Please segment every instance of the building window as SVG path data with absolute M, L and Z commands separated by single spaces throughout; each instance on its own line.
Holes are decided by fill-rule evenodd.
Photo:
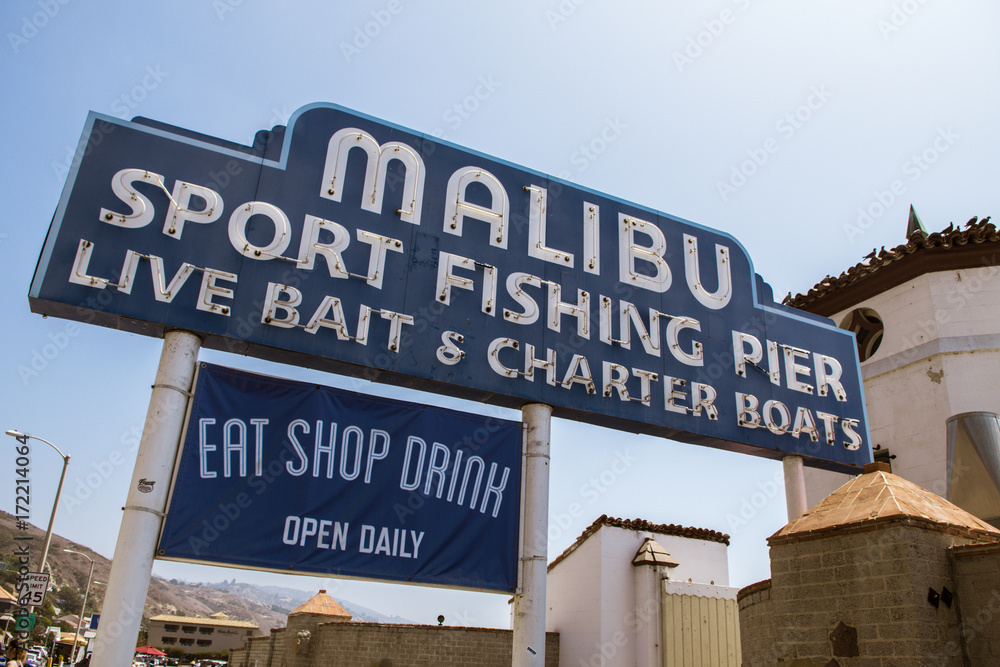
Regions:
M 161 642 L 165 645 L 175 645 L 177 640 L 173 637 L 163 637 Z
M 877 312 L 869 308 L 858 308 L 851 311 L 840 324 L 840 328 L 853 332 L 856 337 L 859 361 L 863 362 L 870 358 L 878 349 L 882 341 L 885 327 L 881 318 Z
M 179 628 L 178 624 L 164 624 L 164 632 L 169 632 L 174 633 L 178 632 Z
M 179 642 L 181 646 L 191 646 L 194 644 L 194 640 L 190 638 L 180 638 Z
M 214 633 L 214 628 L 208 627 L 203 627 L 199 629 L 199 631 L 202 635 L 210 635 Z
M 182 630 L 183 633 L 188 634 L 193 634 L 196 632 L 197 628 L 194 626 L 182 626 L 181 630 Z
M 212 640 L 208 640 L 200 639 L 198 640 L 197 641 L 197 645 L 201 647 L 204 647 L 211 646 L 212 642 Z

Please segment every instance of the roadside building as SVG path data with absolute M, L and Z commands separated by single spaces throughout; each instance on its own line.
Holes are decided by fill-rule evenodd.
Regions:
M 75 632 L 79 621 L 79 616 L 74 614 L 66 614 L 55 619 L 53 619 L 63 627 L 60 628 L 64 631 Z
M 911 206 L 906 243 L 890 249 L 873 250 L 863 261 L 838 276 L 825 278 L 806 293 L 786 298 L 784 304 L 832 319 L 835 324 L 856 334 L 875 460 L 890 463 L 892 472 L 950 501 L 995 526 L 1000 526 L 1000 388 L 995 375 L 1000 363 L 1000 233 L 988 219 L 973 218 L 963 225 L 928 234 Z M 805 473 L 810 507 L 849 480 L 846 475 L 809 468 Z
M 225 651 L 243 646 L 248 639 L 261 634 L 259 627 L 251 622 L 234 620 L 229 619 L 225 614 L 217 613 L 207 618 L 167 615 L 158 615 L 150 618 L 148 625 L 148 644 L 161 649 L 176 647 L 191 653 L 218 651 Z
M 669 524 L 657 524 L 641 519 L 624 520 L 603 515 L 595 521 L 561 554 L 548 565 L 546 630 L 560 635 L 559 665 L 568 667 L 614 665 L 657 667 L 664 665 L 709 664 L 721 667 L 738 667 L 740 663 L 740 639 L 736 597 L 738 589 L 729 587 L 728 554 L 729 536 L 713 530 Z
M 5 645 L 9 639 L 11 630 L 13 629 L 15 620 L 13 614 L 17 606 L 17 600 L 12 592 L 0 586 L 0 633 L 0 639 Z
M 736 589 L 728 586 L 728 536 L 712 530 L 601 516 L 565 551 L 548 567 L 545 666 L 632 665 L 639 667 L 690 664 L 710 664 L 722 667 L 738 667 L 740 652 Z M 269 636 L 254 638 L 230 653 L 230 667 L 319 667 L 328 665 L 503 666 L 512 664 L 512 630 L 441 625 L 416 625 L 355 622 L 324 590 L 289 614 L 287 627 L 272 630 Z M 677 662 L 686 658 L 702 662 Z
M 2 586 L 0 586 L 0 614 L 11 614 L 17 606 L 17 600 L 13 593 Z
M 771 578 L 739 591 L 743 666 L 788 665 L 995 665 L 1000 649 L 1000 617 L 996 613 L 1000 592 L 1000 386 L 995 379 L 1000 351 L 1000 234 L 988 218 L 928 234 L 911 206 L 905 244 L 875 251 L 837 277 L 827 277 L 806 293 L 787 297 L 783 303 L 827 318 L 856 335 L 875 461 L 856 477 L 812 469 L 805 471 L 810 509 L 770 537 Z
M 1000 652 L 1000 615 L 996 614 L 1000 592 L 1000 530 L 941 498 L 888 471 L 887 463 L 877 462 L 866 465 L 865 471 L 769 537 L 771 578 L 740 590 L 739 603 L 744 667 L 772 667 L 776 665 L 815 667 L 922 665 L 948 667 L 993 667 Z

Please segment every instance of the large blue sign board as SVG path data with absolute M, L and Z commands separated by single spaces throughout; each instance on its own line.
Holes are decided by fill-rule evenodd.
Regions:
M 515 422 L 408 404 L 201 363 L 197 386 L 157 553 L 160 558 L 225 564 L 277 571 L 375 579 L 512 593 L 517 585 L 518 534 L 520 503 L 521 426 Z
M 28 296 L 34 311 L 157 336 L 170 327 L 201 333 L 205 346 L 508 406 L 539 402 L 551 405 L 556 416 L 771 457 L 801 453 L 809 464 L 850 471 L 872 459 L 854 336 L 823 320 L 776 304 L 739 242 L 725 234 L 332 105 L 318 104 L 299 109 L 286 127 L 261 132 L 250 148 L 141 119 L 129 122 L 91 113 Z

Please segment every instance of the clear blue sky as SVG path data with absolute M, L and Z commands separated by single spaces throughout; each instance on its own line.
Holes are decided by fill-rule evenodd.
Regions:
M 707 3 L 601 3 L 591 0 L 420 3 L 404 0 L 340 3 L 233 0 L 159 3 L 10 0 L 0 8 L 3 151 L 0 155 L 0 244 L 3 326 L 1 423 L 51 440 L 73 456 L 56 531 L 111 557 L 160 347 L 156 340 L 29 314 L 28 285 L 88 110 L 129 118 L 139 115 L 246 144 L 257 130 L 283 123 L 300 105 L 328 101 L 423 132 L 438 132 L 450 141 L 732 234 L 741 241 L 777 296 L 806 290 L 828 274 L 837 275 L 875 248 L 901 243 L 911 202 L 931 231 L 1000 212 L 995 163 L 1000 150 L 1000 46 L 994 38 L 1000 7 L 992 2 L 726 0 Z M 780 463 L 556 421 L 553 434 L 550 559 L 601 514 L 708 528 L 730 533 L 731 584 L 740 587 L 769 576 L 764 539 L 785 523 Z M 362 582 L 347 583 L 159 562 L 155 574 L 194 580 L 238 579 L 320 589 L 379 610 L 428 623 L 441 613 L 453 622 L 501 626 L 507 623 L 507 597 Z M 34 522 L 44 527 L 55 492 L 60 460 L 38 444 L 32 471 Z M 207 351 L 203 360 L 363 391 L 383 391 L 351 380 Z M 478 406 L 397 391 L 399 397 L 476 410 Z M 12 439 L 0 451 L 0 471 L 13 476 Z M 13 512 L 14 491 L 0 492 L 0 508 Z

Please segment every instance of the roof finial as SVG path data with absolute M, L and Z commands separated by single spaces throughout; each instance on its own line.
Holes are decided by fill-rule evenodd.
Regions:
M 909 239 L 915 232 L 919 232 L 922 236 L 927 237 L 927 232 L 923 224 L 917 214 L 912 204 L 911 204 L 909 212 L 907 229 L 906 232 L 906 238 Z

